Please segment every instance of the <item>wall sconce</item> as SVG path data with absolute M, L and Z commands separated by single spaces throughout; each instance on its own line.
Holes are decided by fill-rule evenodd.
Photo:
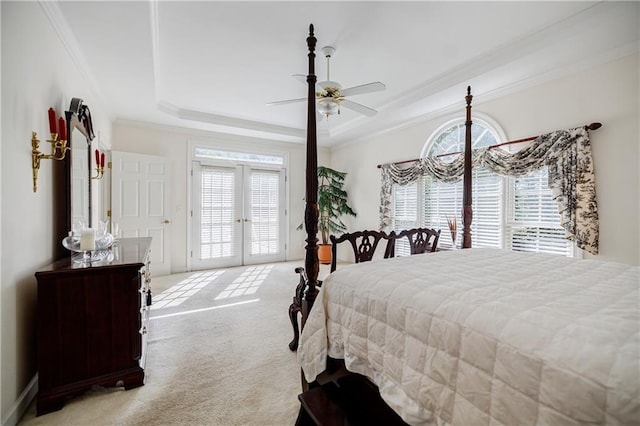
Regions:
M 37 185 L 38 173 L 41 159 L 63 160 L 68 149 L 67 145 L 66 124 L 64 118 L 60 117 L 58 122 L 59 134 L 56 130 L 56 113 L 53 108 L 49 108 L 48 113 L 51 139 L 46 142 L 51 143 L 51 154 L 45 154 L 39 151 L 39 146 L 40 142 L 37 136 L 37 132 L 32 131 L 32 160 L 33 182 L 33 192 L 37 192 Z
M 104 175 L 105 155 L 104 151 L 102 154 L 98 149 L 95 150 L 96 170 L 96 176 L 92 176 L 92 179 L 102 179 Z

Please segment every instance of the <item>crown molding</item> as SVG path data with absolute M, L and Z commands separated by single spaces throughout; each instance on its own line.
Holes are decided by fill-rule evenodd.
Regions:
M 302 129 L 254 121 L 211 113 L 180 108 L 166 101 L 161 101 L 157 103 L 158 109 L 177 118 L 211 124 L 228 128 L 241 129 L 276 136 L 280 138 L 284 137 L 296 142 L 302 142 L 306 134 L 306 130 Z
M 113 113 L 102 92 L 99 85 L 94 77 L 73 33 L 69 29 L 69 24 L 64 17 L 57 3 L 53 1 L 39 0 L 38 2 L 46 15 L 63 46 L 69 55 L 72 61 L 88 83 L 90 89 L 97 97 L 101 107 L 110 121 L 113 121 Z
M 297 147 L 303 146 L 303 141 L 287 141 L 282 139 L 278 139 L 256 136 L 249 136 L 245 134 L 236 134 L 223 131 L 219 131 L 207 129 L 198 129 L 176 125 L 125 119 L 117 119 L 113 124 L 115 128 L 124 126 L 167 133 L 175 133 L 184 136 L 188 139 L 200 138 L 201 139 L 215 139 L 233 143 L 237 142 L 246 143 L 263 143 L 273 147 L 274 143 L 289 146 L 293 145 Z

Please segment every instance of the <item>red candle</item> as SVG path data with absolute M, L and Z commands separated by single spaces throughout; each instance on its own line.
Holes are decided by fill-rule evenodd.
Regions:
M 49 108 L 48 113 L 49 119 L 50 133 L 57 133 L 56 128 L 56 113 L 54 109 L 53 108 Z
M 59 127 L 59 139 L 62 140 L 66 140 L 66 126 L 65 121 L 63 117 L 60 117 L 58 121 Z
M 95 152 L 96 163 L 96 167 L 98 167 L 100 163 L 100 155 L 99 150 L 96 149 Z
M 105 153 L 101 153 L 100 166 L 102 168 L 104 168 L 105 160 Z

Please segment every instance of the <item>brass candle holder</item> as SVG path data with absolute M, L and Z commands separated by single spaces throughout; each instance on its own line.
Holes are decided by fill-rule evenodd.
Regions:
M 65 159 L 66 152 L 69 148 L 66 139 L 59 139 L 58 133 L 51 133 L 51 139 L 46 141 L 51 143 L 51 154 L 43 154 L 39 149 L 40 141 L 37 136 L 37 132 L 32 131 L 32 159 L 33 181 L 33 192 L 37 192 L 37 184 L 38 174 L 40 166 L 40 162 L 42 159 L 61 160 Z
M 97 165 L 95 169 L 96 169 L 96 175 L 91 177 L 91 179 L 102 179 L 104 175 L 104 167 L 100 165 Z
M 96 170 L 96 176 L 92 176 L 91 179 L 102 179 L 104 175 L 105 161 L 105 152 L 101 153 L 98 149 L 95 150 Z

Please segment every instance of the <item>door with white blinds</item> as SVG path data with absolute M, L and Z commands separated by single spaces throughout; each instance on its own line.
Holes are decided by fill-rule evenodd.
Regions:
M 245 165 L 227 166 L 209 165 L 197 161 L 193 162 L 193 203 L 192 268 L 203 269 L 272 262 L 285 260 L 285 210 L 284 171 L 280 169 L 257 168 Z
M 243 166 L 245 188 L 244 193 L 245 200 L 244 205 L 243 234 L 244 238 L 243 253 L 243 264 L 251 264 L 284 261 L 285 257 L 284 243 L 285 239 L 285 217 L 284 174 L 282 170 L 257 169 L 247 166 Z

